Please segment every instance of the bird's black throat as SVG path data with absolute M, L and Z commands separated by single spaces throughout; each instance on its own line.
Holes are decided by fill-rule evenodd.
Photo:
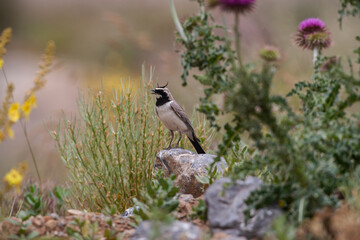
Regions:
M 154 93 L 157 96 L 156 105 L 158 107 L 163 105 L 170 101 L 169 95 L 164 89 L 160 88 L 156 88 L 156 89 L 151 90 L 153 95 Z
M 162 95 L 158 98 L 157 98 L 156 102 L 156 106 L 158 107 L 163 105 L 170 101 L 170 100 L 167 94 L 160 94 Z
M 170 101 L 169 97 L 166 95 L 167 96 L 162 96 L 156 99 L 156 106 L 158 107 L 163 105 Z

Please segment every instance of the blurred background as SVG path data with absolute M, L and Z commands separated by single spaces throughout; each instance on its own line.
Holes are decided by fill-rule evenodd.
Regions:
M 26 90 L 32 86 L 40 57 L 48 40 L 55 40 L 57 51 L 54 70 L 47 76 L 48 83 L 37 95 L 37 107 L 31 114 L 27 123 L 30 140 L 43 178 L 50 178 L 62 183 L 66 176 L 66 171 L 56 151 L 55 143 L 49 135 L 48 130 L 53 130 L 63 114 L 69 118 L 76 115 L 78 95 L 79 91 L 85 91 L 89 88 L 98 89 L 102 82 L 108 92 L 122 81 L 130 81 L 135 88 L 140 78 L 142 64 L 155 67 L 155 80 L 161 84 L 169 82 L 169 86 L 178 102 L 183 106 L 188 114 L 192 113 L 202 93 L 200 85 L 191 78 L 187 87 L 182 87 L 180 77 L 182 70 L 180 63 L 179 47 L 175 43 L 175 29 L 169 9 L 168 0 L 65 0 L 59 1 L 37 0 L 3 0 L 0 4 L 0 30 L 10 26 L 13 30 L 12 42 L 7 46 L 4 67 L 8 80 L 15 84 L 15 100 L 21 101 Z M 275 79 L 274 92 L 286 94 L 296 81 L 310 79 L 312 72 L 312 53 L 298 48 L 293 44 L 294 35 L 301 20 L 310 17 L 317 17 L 323 19 L 332 35 L 333 42 L 332 47 L 323 52 L 327 55 L 339 55 L 345 57 L 352 57 L 356 43 L 354 39 L 360 30 L 357 19 L 345 18 L 341 31 L 337 22 L 339 5 L 338 0 L 305 0 L 299 1 L 277 0 L 258 0 L 257 5 L 253 12 L 241 18 L 242 50 L 245 62 L 261 63 L 257 55 L 260 48 L 265 45 L 273 45 L 279 47 L 282 57 Z M 0 177 L 20 162 L 28 161 L 31 176 L 36 177 L 30 154 L 20 124 L 14 124 L 15 139 L 8 139 L 0 145 Z M 181 0 L 174 0 L 180 20 L 199 11 L 196 1 Z M 221 13 L 225 17 L 228 27 L 232 28 L 233 16 L 214 8 L 215 21 L 221 23 Z M 0 99 L 4 98 L 6 86 L 3 74 L 0 74 Z

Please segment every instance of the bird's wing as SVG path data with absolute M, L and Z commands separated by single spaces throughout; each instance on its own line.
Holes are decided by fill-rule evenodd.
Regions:
M 192 132 L 194 132 L 193 128 L 190 121 L 182 107 L 177 103 L 174 100 L 170 105 L 172 110 L 174 111 L 177 116 L 181 119 Z

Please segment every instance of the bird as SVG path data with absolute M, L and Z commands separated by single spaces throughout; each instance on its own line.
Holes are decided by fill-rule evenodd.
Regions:
M 179 132 L 179 138 L 176 144 L 176 148 L 177 148 L 182 137 L 182 133 L 186 135 L 194 147 L 198 154 L 206 154 L 200 144 L 200 140 L 196 137 L 195 132 L 188 117 L 187 116 L 183 108 L 176 102 L 171 93 L 167 87 L 168 83 L 163 86 L 158 86 L 150 91 L 156 95 L 156 113 L 160 120 L 171 133 L 171 139 L 169 145 L 167 149 L 171 149 L 171 145 L 174 138 L 174 132 Z

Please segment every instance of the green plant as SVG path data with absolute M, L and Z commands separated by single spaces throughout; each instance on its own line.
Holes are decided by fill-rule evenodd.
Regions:
M 349 15 L 356 17 L 356 16 L 360 14 L 360 2 L 356 0 L 340 0 L 341 5 L 341 9 L 338 11 L 339 15 L 339 21 L 341 27 L 343 17 Z
M 294 240 L 296 239 L 295 236 L 296 229 L 294 225 L 290 223 L 290 225 L 287 221 L 286 215 L 281 215 L 274 220 L 271 230 L 267 233 L 267 237 L 264 239 L 268 239 L 285 240 Z
M 13 224 L 16 224 L 20 226 L 20 228 L 17 233 L 16 235 L 12 235 L 8 237 L 9 239 L 14 240 L 28 240 L 36 238 L 38 235 L 39 234 L 35 231 L 28 233 L 27 228 L 31 225 L 31 221 L 25 221 L 23 219 L 21 223 L 15 222 L 17 221 L 13 221 L 12 220 Z
M 122 239 L 122 237 L 120 233 L 115 229 L 113 221 L 114 221 L 115 217 L 116 216 L 112 215 L 106 217 L 105 221 L 107 225 L 107 227 L 104 231 L 102 235 L 99 228 L 99 225 L 97 221 L 92 222 L 88 219 L 75 218 L 73 222 L 71 222 L 71 226 L 67 226 L 66 229 L 66 233 L 71 237 L 77 240 L 94 240 L 98 239 L 115 240 Z
M 276 64 L 272 61 L 265 61 L 261 67 L 250 64 L 244 64 L 241 59 L 239 25 L 239 13 L 235 11 L 234 32 L 234 51 L 231 47 L 232 41 L 225 30 L 221 36 L 221 31 L 214 30 L 225 28 L 213 23 L 211 15 L 206 9 L 203 1 L 199 0 L 200 10 L 199 15 L 188 17 L 180 27 L 182 34 L 177 35 L 177 39 L 183 47 L 181 61 L 184 69 L 183 78 L 185 84 L 189 69 L 198 69 L 193 77 L 206 87 L 199 110 L 204 113 L 216 128 L 220 130 L 219 116 L 227 114 L 233 118 L 223 126 L 223 138 L 218 146 L 217 157 L 227 155 L 241 140 L 242 133 L 250 137 L 249 147 L 239 148 L 236 155 L 241 156 L 243 150 L 252 149 L 241 161 L 232 163 L 231 175 L 233 179 L 242 178 L 246 175 L 260 175 L 265 182 L 260 189 L 252 193 L 246 202 L 248 206 L 248 217 L 251 210 L 278 203 L 287 214 L 288 218 L 298 223 L 309 217 L 317 210 L 325 206 L 336 206 L 340 203 L 336 193 L 360 163 L 360 118 L 358 114 L 351 114 L 351 107 L 360 101 L 360 75 L 354 74 L 352 61 L 348 60 L 350 72 L 345 69 L 340 58 L 322 56 L 321 48 L 314 47 L 314 73 L 311 80 L 298 82 L 288 96 L 275 95 L 271 90 Z M 287 102 L 290 96 L 297 97 L 301 102 L 300 110 L 293 107 Z M 224 95 L 224 106 L 221 110 L 213 101 L 213 97 L 220 94 Z M 214 170 L 209 168 L 210 183 L 215 176 Z M 354 53 L 359 54 L 359 48 Z M 358 6 L 353 2 L 352 7 Z
M 123 211 L 132 204 L 132 198 L 136 197 L 141 200 L 141 193 L 152 179 L 153 160 L 157 152 L 166 146 L 167 132 L 157 118 L 155 110 L 154 97 L 150 95 L 152 79 L 152 70 L 148 80 L 143 70 L 143 77 L 141 87 L 135 90 L 129 86 L 121 85 L 118 90 L 114 91 L 112 96 L 103 91 L 95 93 L 90 92 L 87 98 L 81 97 L 79 104 L 80 119 L 73 118 L 72 122 L 64 119 L 57 132 L 51 132 L 56 142 L 61 158 L 69 170 L 71 186 L 70 193 L 73 199 L 70 203 L 75 207 L 79 207 L 95 211 L 103 211 L 107 207 L 116 206 L 118 212 Z M 207 133 L 205 124 L 197 125 L 195 120 L 195 130 L 200 139 L 204 139 Z M 185 140 L 183 147 L 190 148 L 189 142 Z
M 56 199 L 56 212 L 63 215 L 65 211 L 64 208 L 65 201 L 66 201 L 69 195 L 69 189 L 67 188 L 63 188 L 60 186 L 55 186 L 52 192 L 50 192 L 51 197 L 55 199 Z
M 113 219 L 109 217 L 106 221 L 106 224 L 107 222 L 109 228 L 105 230 L 104 235 L 105 239 L 108 240 L 114 240 L 118 239 L 117 235 L 120 233 L 114 229 L 113 224 Z
M 19 216 L 21 220 L 21 222 L 15 221 L 9 218 L 5 220 L 10 222 L 12 222 L 11 223 L 20 227 L 17 233 L 12 235 L 8 236 L 8 239 L 17 240 L 28 240 L 33 239 L 38 236 L 38 233 L 36 231 L 30 232 L 28 232 L 27 228 L 31 225 L 31 221 L 27 219 L 29 218 L 29 216 L 25 214 L 19 214 Z
M 119 231 L 116 230 L 114 220 L 120 216 L 115 216 L 115 215 L 117 211 L 116 206 L 110 206 L 112 207 L 107 207 L 106 211 L 106 215 L 108 215 L 106 218 L 106 222 L 108 226 L 108 227 L 104 232 L 104 236 L 106 240 L 111 240 L 122 239 L 123 235 L 119 235 Z
M 20 227 L 16 235 L 14 235 L 10 236 L 10 239 L 18 239 L 25 240 L 33 239 L 39 235 L 36 231 L 32 232 L 29 233 L 27 229 L 31 224 L 31 221 L 27 220 L 32 216 L 36 216 L 41 213 L 42 213 L 44 206 L 41 193 L 39 195 L 39 190 L 36 185 L 31 185 L 25 190 L 24 195 L 24 202 L 23 206 L 24 210 L 22 210 L 18 213 L 17 217 L 21 219 L 21 222 L 18 222 L 11 219 L 7 219 L 7 221 L 9 221 L 16 225 L 20 226 Z
M 71 224 L 74 226 L 72 227 L 67 226 L 66 228 L 66 232 L 68 235 L 76 240 L 96 240 L 101 238 L 97 235 L 98 231 L 98 223 L 96 222 L 91 223 L 89 220 L 75 218 L 75 219 Z
M 43 200 L 42 196 L 39 192 L 39 190 L 35 184 L 28 186 L 28 189 L 25 190 L 24 195 L 24 207 L 23 205 L 24 210 L 19 211 L 19 217 L 24 220 L 26 220 L 31 216 L 36 216 L 42 213 L 44 208 Z
M 1 208 L 1 212 L 6 216 L 12 216 L 27 219 L 32 216 L 35 216 L 39 214 L 44 215 L 57 212 L 56 213 L 60 215 L 65 215 L 65 203 L 69 200 L 68 196 L 69 192 L 67 188 L 64 188 L 60 186 L 53 186 L 53 182 L 43 182 L 42 186 L 30 182 L 22 184 L 24 185 L 16 191 L 5 193 Z M 23 174 L 23 169 L 24 165 L 23 164 L 19 166 L 19 171 Z
M 346 201 L 355 211 L 360 212 L 360 167 L 357 167 L 354 171 L 339 189 L 339 190 L 338 194 L 342 196 Z
M 193 212 L 192 212 L 190 217 L 194 219 L 198 218 L 203 221 L 207 221 L 207 208 L 205 202 L 201 199 L 200 198 L 198 205 L 193 207 L 192 208 Z
M 179 202 L 175 197 L 178 191 L 178 187 L 174 187 L 174 182 L 176 177 L 177 176 L 173 175 L 169 178 L 165 178 L 160 175 L 150 183 L 147 184 L 146 188 L 146 192 L 142 194 L 143 201 L 140 201 L 134 197 L 133 201 L 135 205 L 134 214 L 134 218 L 136 223 L 138 224 L 143 221 L 150 220 L 156 222 L 168 223 L 172 222 L 175 218 L 171 213 L 176 210 L 178 206 Z

